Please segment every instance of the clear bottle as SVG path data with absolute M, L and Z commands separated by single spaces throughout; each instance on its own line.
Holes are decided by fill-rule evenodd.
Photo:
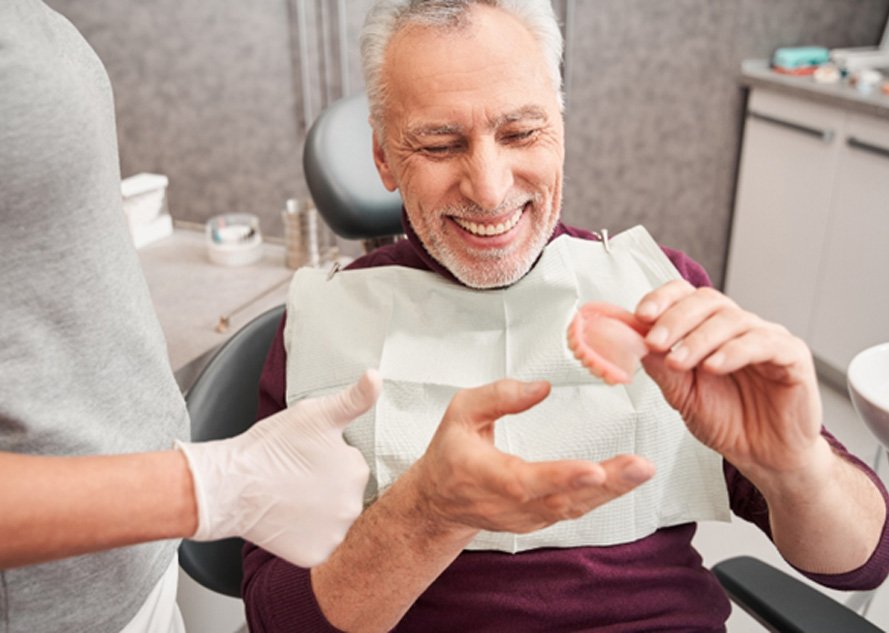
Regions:
M 296 199 L 288 199 L 282 215 L 285 235 L 285 261 L 288 268 L 294 269 L 304 266 L 318 267 L 321 263 L 320 258 L 317 211 L 310 200 L 305 200 L 301 206 Z

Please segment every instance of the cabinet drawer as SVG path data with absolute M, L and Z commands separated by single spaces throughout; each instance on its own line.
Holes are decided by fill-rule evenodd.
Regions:
M 797 135 L 809 136 L 830 144 L 836 136 L 842 123 L 842 114 L 835 109 L 817 104 L 804 102 L 776 93 L 765 91 L 755 91 L 749 99 L 747 111 L 748 125 L 752 124 L 751 120 L 760 122 L 772 128 L 775 134 L 792 136 Z

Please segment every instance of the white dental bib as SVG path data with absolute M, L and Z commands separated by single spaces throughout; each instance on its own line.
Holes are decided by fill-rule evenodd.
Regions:
M 345 439 L 362 452 L 372 471 L 364 502 L 369 503 L 424 453 L 454 392 L 508 377 L 523 380 L 547 379 L 553 386 L 549 397 L 531 410 L 496 422 L 495 446 L 526 460 L 584 459 L 600 461 L 620 453 L 640 454 L 656 464 L 656 476 L 633 492 L 580 517 L 528 534 L 481 532 L 468 548 L 514 552 L 543 547 L 603 546 L 635 541 L 662 527 L 700 520 L 728 520 L 729 509 L 720 456 L 693 439 L 677 412 L 665 402 L 656 384 L 641 369 L 627 386 L 609 386 L 593 376 L 573 356 L 566 344 L 566 328 L 580 303 L 604 300 L 632 311 L 643 294 L 680 275 L 644 228 L 638 226 L 611 239 L 608 253 L 603 243 L 562 236 L 547 245 L 535 267 L 522 280 L 503 290 L 473 290 L 446 280 L 435 273 L 393 266 L 341 272 L 330 278 L 322 271 L 304 268 L 295 273 L 288 298 L 285 343 L 287 354 L 287 403 L 335 391 L 357 379 L 367 367 L 378 367 L 384 380 L 383 393 L 375 408 L 346 428 Z

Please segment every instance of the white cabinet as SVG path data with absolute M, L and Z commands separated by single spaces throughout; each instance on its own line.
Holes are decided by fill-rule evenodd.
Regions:
M 770 320 L 782 323 L 792 331 L 802 333 L 808 331 L 816 290 L 816 280 L 811 270 L 821 255 L 830 209 L 830 193 L 836 165 L 837 112 L 825 107 L 796 101 L 776 94 L 757 90 L 751 96 L 748 106 L 727 272 L 726 291 L 742 306 Z
M 809 339 L 817 355 L 832 366 L 845 369 L 855 352 L 871 345 L 889 340 L 889 122 L 859 116 L 847 115 L 844 141 L 839 150 L 838 169 L 831 202 L 832 209 L 823 256 L 819 268 L 819 286 L 814 307 Z
M 807 341 L 818 359 L 842 373 L 855 353 L 869 345 L 889 340 L 889 122 L 757 88 L 749 100 L 727 271 L 726 292 L 746 308 L 770 320 L 780 322 Z

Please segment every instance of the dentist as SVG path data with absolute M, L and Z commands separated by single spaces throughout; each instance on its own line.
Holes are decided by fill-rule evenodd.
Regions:
M 327 557 L 359 513 L 368 470 L 359 452 L 343 443 L 342 430 L 376 401 L 381 381 L 372 371 L 341 393 L 303 402 L 259 423 L 238 438 L 189 445 L 187 410 L 169 367 L 164 340 L 124 222 L 112 92 L 103 64 L 73 26 L 39 0 L 0 1 L 0 313 L 4 319 L 0 332 L 0 628 L 1 632 L 88 631 L 100 633 L 181 631 L 184 627 L 176 605 L 177 539 L 184 537 L 210 540 L 241 535 L 296 563 L 313 566 Z

